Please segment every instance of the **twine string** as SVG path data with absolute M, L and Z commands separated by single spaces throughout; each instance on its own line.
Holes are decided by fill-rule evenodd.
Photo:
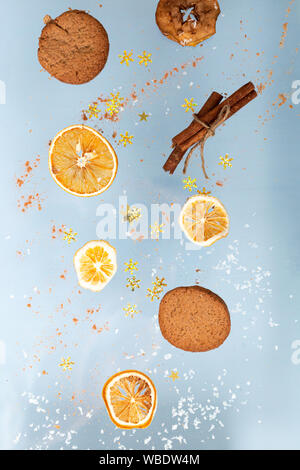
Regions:
M 195 151 L 200 147 L 200 151 L 202 164 L 202 168 L 205 178 L 209 180 L 209 178 L 206 172 L 205 165 L 204 152 L 205 144 L 208 138 L 214 136 L 217 128 L 224 122 L 226 121 L 230 113 L 231 109 L 229 105 L 224 105 L 220 111 L 215 121 L 209 125 L 203 121 L 202 122 L 196 114 L 193 115 L 195 121 L 202 125 L 207 131 L 202 139 L 190 150 L 186 159 L 184 165 L 183 173 L 186 174 L 187 169 L 189 165 L 190 160 Z

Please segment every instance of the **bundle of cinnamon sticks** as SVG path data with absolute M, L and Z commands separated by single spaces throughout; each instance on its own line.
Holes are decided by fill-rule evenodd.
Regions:
M 224 122 L 240 110 L 258 96 L 253 83 L 249 82 L 226 99 L 220 94 L 216 92 L 212 93 L 204 105 L 198 113 L 194 115 L 194 119 L 190 125 L 172 139 L 172 144 L 174 149 L 165 164 L 163 168 L 166 172 L 173 174 L 187 151 L 207 137 L 210 127 L 214 129 L 214 124 L 220 125 L 223 121 L 218 118 L 226 108 Z M 212 131 L 211 135 L 215 134 Z M 204 174 L 206 174 L 204 169 Z

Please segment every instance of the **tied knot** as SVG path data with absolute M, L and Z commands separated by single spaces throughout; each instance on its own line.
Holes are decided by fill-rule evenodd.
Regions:
M 197 115 L 198 114 L 193 114 L 194 120 L 207 129 L 207 135 L 209 132 L 210 136 L 214 136 L 215 134 L 215 127 L 214 129 L 212 125 L 209 125 L 200 119 L 199 118 Z
M 195 121 L 202 125 L 206 130 L 204 137 L 191 149 L 185 161 L 183 173 L 184 172 L 185 175 L 191 158 L 196 149 L 201 148 L 201 153 L 202 167 L 205 178 L 209 179 L 205 169 L 204 148 L 207 139 L 214 136 L 217 128 L 224 122 L 226 121 L 230 113 L 231 109 L 229 105 L 224 105 L 220 111 L 216 119 L 210 125 L 203 121 L 195 114 L 193 116 Z

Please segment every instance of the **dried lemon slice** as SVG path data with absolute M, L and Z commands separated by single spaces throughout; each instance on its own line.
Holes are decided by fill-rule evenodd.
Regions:
M 108 189 L 114 180 L 117 172 L 118 164 L 117 156 L 109 142 L 97 131 L 87 126 L 81 125 L 74 125 L 65 129 L 58 133 L 52 142 L 49 151 L 49 167 L 51 175 L 59 186 L 66 191 L 74 195 L 82 197 L 87 197 L 99 195 Z
M 142 428 L 148 427 L 151 423 L 155 413 L 157 404 L 157 393 L 154 385 L 150 378 L 141 372 L 133 370 L 127 370 L 116 374 L 109 379 L 105 384 L 102 392 L 102 396 L 111 419 L 116 426 L 123 429 Z
M 116 250 L 108 242 L 99 240 L 101 241 L 90 241 L 75 253 L 74 258 L 74 264 L 80 286 L 95 292 L 101 291 L 110 281 L 117 271 L 117 267 Z
M 229 217 L 225 208 L 217 198 L 205 195 L 197 195 L 188 199 L 181 212 L 179 219 L 180 226 L 189 240 L 190 240 L 194 243 L 204 247 L 210 246 L 218 240 L 227 236 L 229 232 Z

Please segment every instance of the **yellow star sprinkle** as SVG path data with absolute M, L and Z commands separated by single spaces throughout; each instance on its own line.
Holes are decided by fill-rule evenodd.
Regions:
M 151 237 L 154 239 L 158 240 L 159 238 L 159 234 L 164 232 L 163 231 L 164 224 L 158 224 L 158 222 L 155 222 L 155 224 L 150 226 L 151 232 Z
M 228 167 L 230 167 L 231 169 L 232 165 L 231 163 L 233 160 L 233 158 L 229 158 L 229 155 L 227 154 L 226 153 L 225 157 L 222 157 L 221 155 L 219 165 L 223 166 L 224 170 L 225 169 Z
M 174 371 L 173 370 L 169 376 L 169 379 L 170 377 L 173 381 L 173 382 L 178 379 L 179 379 L 179 375 L 177 371 L 176 372 Z
M 144 112 L 141 114 L 139 114 L 140 120 L 141 121 L 146 121 L 147 123 L 148 119 L 149 115 L 148 115 Z
M 78 240 L 76 238 L 77 233 L 75 231 L 74 233 L 72 229 L 72 228 L 68 230 L 70 231 L 64 231 L 64 235 L 65 235 L 63 239 L 63 240 L 67 241 L 68 245 L 69 244 L 73 241 L 74 241 Z
M 133 206 L 131 208 L 128 204 L 126 213 L 124 210 L 122 213 L 124 216 L 124 220 L 129 222 L 129 224 L 133 223 L 134 221 L 139 219 L 142 215 L 141 209 Z
M 89 109 L 87 110 L 88 118 L 90 119 L 94 118 L 98 119 L 99 115 L 99 114 L 101 111 L 97 106 L 97 104 L 92 104 L 94 105 L 89 105 Z
M 68 370 L 72 370 L 72 367 L 75 363 L 71 361 L 71 358 L 70 357 L 66 358 L 68 359 L 62 358 L 62 363 L 58 365 L 63 368 L 64 371 Z
M 134 62 L 134 60 L 132 56 L 133 55 L 133 51 L 132 51 L 128 53 L 127 52 L 125 49 L 122 56 L 122 54 L 119 54 L 119 59 L 120 57 L 121 61 L 120 63 L 122 64 L 126 63 L 126 67 L 127 65 L 128 67 L 130 62 Z
M 139 61 L 140 66 L 144 64 L 146 68 L 150 62 L 151 63 L 152 63 L 152 59 L 151 58 L 152 54 L 150 52 L 148 55 L 146 51 L 143 51 L 143 55 L 139 55 L 138 58 L 142 60 Z
M 154 281 L 152 281 L 153 288 L 152 289 L 148 288 L 147 291 L 148 293 L 145 295 L 148 297 L 153 301 L 156 299 L 158 300 L 160 299 L 160 295 L 163 291 L 163 288 L 167 286 L 167 285 L 165 282 L 165 278 L 158 279 L 160 278 L 157 275 Z
M 127 283 L 126 287 L 129 288 L 134 292 L 136 288 L 137 289 L 140 288 L 140 283 L 141 281 L 136 278 L 136 276 L 131 277 L 133 278 L 127 278 L 128 283 Z
M 106 112 L 111 115 L 118 114 L 122 105 L 122 103 L 124 100 L 124 98 L 120 97 L 120 92 L 116 93 L 118 94 L 110 93 L 112 99 L 108 100 L 106 108 Z
M 133 261 L 131 258 L 128 263 L 124 263 L 125 267 L 126 265 L 125 272 L 127 272 L 129 271 L 131 275 L 136 271 L 138 271 L 138 262 L 133 262 Z
M 132 140 L 134 136 L 133 135 L 129 135 L 129 134 L 126 130 L 125 136 L 124 134 L 120 134 L 121 139 L 119 140 L 119 144 L 123 144 L 124 147 L 126 147 L 128 143 L 129 144 L 131 145 L 133 143 Z
M 128 303 L 127 307 L 122 309 L 127 313 L 125 313 L 125 317 L 129 317 L 132 318 L 140 312 L 141 311 L 137 310 L 137 305 L 135 304 L 132 305 Z
M 195 102 L 194 104 L 194 98 L 192 98 L 189 100 L 185 99 L 185 104 L 182 105 L 183 108 L 187 108 L 185 110 L 185 112 L 189 112 L 190 111 L 194 112 L 194 108 L 198 106 Z
M 198 180 L 194 179 L 192 180 L 190 176 L 188 178 L 183 180 L 184 185 L 184 189 L 188 189 L 189 192 L 192 192 L 193 189 L 197 189 L 198 188 L 196 182 Z

